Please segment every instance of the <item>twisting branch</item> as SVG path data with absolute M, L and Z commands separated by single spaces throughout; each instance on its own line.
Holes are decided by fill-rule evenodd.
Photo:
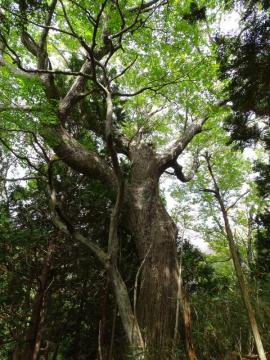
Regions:
M 169 167 L 168 165 L 172 160 L 176 160 L 183 151 L 184 151 L 195 136 L 203 131 L 203 127 L 208 120 L 211 116 L 209 113 L 208 115 L 187 127 L 186 128 L 183 134 L 181 134 L 177 140 L 159 157 L 160 168 L 161 174 Z M 228 100 L 224 100 L 219 102 L 214 106 L 224 106 Z
M 178 160 L 173 160 L 169 163 L 170 167 L 174 169 L 174 173 L 169 173 L 170 175 L 174 175 L 182 182 L 186 183 L 190 181 L 194 178 L 195 174 L 198 169 L 200 164 L 199 163 L 197 158 L 193 160 L 193 165 L 191 170 L 189 174 L 187 175 L 186 176 L 183 172 L 183 167 L 176 161 Z
M 171 163 L 176 161 L 178 157 L 186 148 L 195 136 L 201 132 L 203 127 L 203 126 L 208 119 L 210 117 L 207 117 L 196 123 L 189 126 L 181 137 L 173 143 L 173 145 L 163 154 L 159 156 L 160 170 L 162 174 L 167 168 L 171 166 Z

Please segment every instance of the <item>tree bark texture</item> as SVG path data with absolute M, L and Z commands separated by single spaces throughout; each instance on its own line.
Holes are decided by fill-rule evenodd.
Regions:
M 158 164 L 155 155 L 150 147 L 146 145 L 138 148 L 132 154 L 132 165 L 129 185 L 127 190 L 127 194 L 129 217 L 131 232 L 134 237 L 140 262 L 145 261 L 142 271 L 138 297 L 138 309 L 137 307 L 138 320 L 144 337 L 145 347 L 151 351 L 156 350 L 159 357 L 162 356 L 167 356 L 173 344 L 178 286 L 178 280 L 179 272 L 177 258 L 176 243 L 177 231 L 176 226 L 168 214 L 160 197 L 158 184 L 159 180 Z

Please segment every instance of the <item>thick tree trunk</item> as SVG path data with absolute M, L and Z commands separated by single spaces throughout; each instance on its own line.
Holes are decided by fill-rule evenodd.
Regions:
M 168 358 L 173 345 L 178 287 L 178 279 L 179 273 L 176 248 L 176 243 L 177 231 L 176 226 L 168 214 L 160 198 L 158 185 L 159 177 L 154 155 L 148 147 L 136 151 L 133 158 L 133 163 L 128 191 L 128 199 L 130 222 L 132 233 L 135 239 L 138 255 L 141 262 L 144 261 L 139 289 L 137 313 L 140 327 L 142 331 L 146 348 L 153 353 L 154 349 L 157 354 L 157 358 Z

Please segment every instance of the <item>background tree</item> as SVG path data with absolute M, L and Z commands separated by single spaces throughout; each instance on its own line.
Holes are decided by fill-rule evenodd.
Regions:
M 195 332 L 196 326 L 201 326 L 196 320 L 199 315 L 193 315 L 195 320 L 193 335 L 195 346 L 201 354 L 208 356 L 209 346 L 212 350 L 211 357 L 216 358 L 220 352 L 225 352 L 225 347 L 229 345 L 231 350 L 235 348 L 238 353 L 244 354 L 252 351 L 249 343 L 238 339 L 240 327 L 242 332 L 250 332 L 243 309 L 239 309 L 239 298 L 237 294 L 239 289 L 235 288 L 234 272 L 230 262 L 232 258 L 227 245 L 226 234 L 220 210 L 217 202 L 212 194 L 211 179 L 202 158 L 201 165 L 194 179 L 188 184 L 184 186 L 175 186 L 173 196 L 180 200 L 175 207 L 175 214 L 180 226 L 185 228 L 184 236 L 190 240 L 203 239 L 208 243 L 206 261 L 213 265 L 217 275 L 221 276 L 213 296 L 213 308 L 210 304 L 212 300 L 206 300 L 210 294 L 209 289 L 206 298 L 201 294 L 202 301 L 206 301 L 209 308 L 203 310 L 207 315 L 204 319 L 205 329 L 209 328 L 213 344 L 207 346 L 208 350 L 202 349 L 197 338 L 201 331 Z M 240 153 L 227 146 L 228 138 L 221 130 L 218 137 L 216 131 L 212 129 L 207 134 L 200 134 L 193 145 L 198 147 L 201 141 L 208 146 L 209 151 L 213 153 L 212 157 L 215 179 L 219 187 L 219 192 L 222 197 L 232 229 L 231 233 L 238 247 L 237 256 L 240 260 L 241 267 L 247 279 L 247 288 L 253 299 L 257 317 L 260 325 L 264 343 L 267 349 L 269 341 L 268 336 L 264 337 L 267 332 L 267 326 L 263 319 L 266 304 L 265 297 L 268 293 L 268 285 L 261 287 L 253 277 L 254 263 L 257 255 L 255 244 L 254 220 L 256 216 L 256 212 L 260 212 L 260 198 L 253 183 L 252 162 L 248 160 Z M 225 333 L 230 333 L 234 327 L 233 336 L 226 335 L 227 344 L 218 341 L 218 331 L 214 312 L 218 302 L 222 303 L 227 310 L 226 314 L 219 315 L 225 324 L 227 315 L 230 319 L 229 327 L 220 325 Z M 197 294 L 192 294 L 192 288 L 190 295 L 192 308 L 202 309 Z M 231 311 L 239 313 L 239 317 L 234 321 L 230 316 Z M 195 224 L 193 220 L 194 216 L 198 219 Z M 211 347 L 216 345 L 216 350 Z M 202 289 L 200 285 L 198 292 Z M 229 303 L 225 302 L 230 298 Z
M 241 15 L 240 28 L 240 32 L 235 36 L 219 37 L 217 41 L 219 52 L 219 59 L 221 66 L 221 78 L 228 80 L 227 91 L 228 100 L 232 103 L 232 112 L 225 124 L 231 136 L 231 141 L 243 148 L 257 144 L 266 150 L 263 157 L 255 163 L 255 169 L 259 174 L 256 180 L 261 197 L 266 202 L 260 215 L 258 213 L 257 222 L 258 226 L 257 233 L 257 259 L 258 275 L 262 277 L 267 276 L 268 272 L 269 243 L 268 239 L 269 225 L 269 211 L 268 207 L 269 197 L 269 73 L 268 65 L 270 52 L 269 45 L 269 15 L 267 2 L 255 1 L 243 2 L 244 7 Z

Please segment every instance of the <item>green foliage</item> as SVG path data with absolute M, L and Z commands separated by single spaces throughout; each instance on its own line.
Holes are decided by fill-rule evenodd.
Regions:
M 269 290 L 265 283 L 267 277 L 255 275 L 269 273 L 269 216 L 264 214 L 257 217 L 258 228 L 257 242 L 254 246 L 254 219 L 265 205 L 269 194 L 269 163 L 259 164 L 260 177 L 257 182 L 260 194 L 266 199 L 260 199 L 252 183 L 253 164 L 228 145 L 229 137 L 222 128 L 225 121 L 233 139 L 254 144 L 259 138 L 269 148 L 268 112 L 269 104 L 269 21 L 266 3 L 246 17 L 248 27 L 238 39 L 212 41 L 218 18 L 226 4 L 212 0 L 203 2 L 173 0 L 155 3 L 151 9 L 129 10 L 135 6 L 139 7 L 145 3 L 139 0 L 102 1 L 72 0 L 57 1 L 46 43 L 49 67 L 41 74 L 34 51 L 25 46 L 24 31 L 28 32 L 31 44 L 38 44 L 44 31 L 50 3 L 46 1 L 23 0 L 14 2 L 2 0 L 0 14 L 0 113 L 1 126 L 0 247 L 1 304 L 0 336 L 5 342 L 1 343 L 0 358 L 10 359 L 16 347 L 23 347 L 31 324 L 36 297 L 40 290 L 40 280 L 50 240 L 54 241 L 55 249 L 46 290 L 41 357 L 46 355 L 44 349 L 49 346 L 50 356 L 59 359 L 95 359 L 100 340 L 106 358 L 113 340 L 113 358 L 121 360 L 127 352 L 125 337 L 106 272 L 88 250 L 68 235 L 58 232 L 51 222 L 48 188 L 48 159 L 58 160 L 50 149 L 58 149 L 60 142 L 57 131 L 64 128 L 83 149 L 112 168 L 105 137 L 106 100 L 102 89 L 108 77 L 113 97 L 113 143 L 128 188 L 133 164 L 129 154 L 131 147 L 148 144 L 159 154 L 197 122 L 207 119 L 202 132 L 195 137 L 184 154 L 184 171 L 192 170 L 191 155 L 198 155 L 200 166 L 193 180 L 187 184 L 173 185 L 172 194 L 177 204 L 172 215 L 182 231 L 181 250 L 184 283 L 189 292 L 194 323 L 193 336 L 199 359 L 221 359 L 225 353 L 242 345 L 245 352 L 251 351 L 249 330 L 239 296 L 221 219 L 213 193 L 204 190 L 214 189 L 204 156 L 208 150 L 221 192 L 227 207 L 234 205 L 230 214 L 245 273 L 252 281 L 250 286 L 259 300 L 257 311 L 261 326 L 265 331 L 265 343 L 269 346 L 268 328 L 270 321 L 267 311 Z M 78 230 L 106 252 L 111 211 L 115 198 L 114 190 L 91 178 L 82 175 L 60 161 L 55 161 L 52 170 L 57 202 L 73 230 Z M 118 266 L 131 295 L 134 291 L 134 282 L 140 265 L 133 238 L 128 229 L 128 211 L 122 210 L 118 235 L 120 240 Z M 72 91 L 75 78 L 81 81 L 72 109 L 65 118 L 61 118 L 59 104 Z M 188 230 L 209 244 L 208 254 L 204 254 L 189 243 Z M 42 78 L 55 83 L 57 96 L 49 96 Z M 183 341 L 178 348 L 172 347 L 168 351 L 171 357 L 183 357 Z M 80 78 L 84 61 L 95 63 L 96 67 Z M 221 100 L 228 96 L 233 106 L 220 106 Z M 15 166 L 28 180 L 16 180 Z M 165 191 L 159 195 L 163 204 L 169 203 Z M 151 349 L 148 358 L 161 356 Z M 116 324 L 115 338 L 111 340 L 114 320 Z M 110 50 L 100 59 L 106 45 Z M 262 118 L 258 126 L 254 113 Z M 88 54 L 94 49 L 95 60 Z M 250 195 L 241 197 L 246 188 Z M 134 351 L 130 358 L 139 357 Z M 117 40 L 122 31 L 120 46 Z M 250 251 L 256 254 L 249 260 Z M 119 45 L 118 52 L 111 51 Z M 81 156 L 78 150 L 74 156 Z
M 232 111 L 225 124 L 230 133 L 230 142 L 234 142 L 239 147 L 254 146 L 258 143 L 262 144 L 266 151 L 267 160 L 257 161 L 253 170 L 259 173 L 256 180 L 259 193 L 263 201 L 267 201 L 269 194 L 269 186 L 270 182 L 269 169 L 269 81 L 269 69 L 267 65 L 270 56 L 269 37 L 269 28 L 270 24 L 269 15 L 269 6 L 268 2 L 260 1 L 253 1 L 245 4 L 244 14 L 241 24 L 243 28 L 241 36 L 226 38 L 221 38 L 218 40 L 219 50 L 219 58 L 221 66 L 221 77 L 229 79 L 227 90 L 229 98 L 232 103 Z M 258 273 L 264 273 L 269 270 L 263 264 L 268 262 L 269 252 L 269 235 L 268 207 L 265 205 L 261 207 L 261 214 L 258 215 L 257 223 L 259 224 L 256 239 Z

